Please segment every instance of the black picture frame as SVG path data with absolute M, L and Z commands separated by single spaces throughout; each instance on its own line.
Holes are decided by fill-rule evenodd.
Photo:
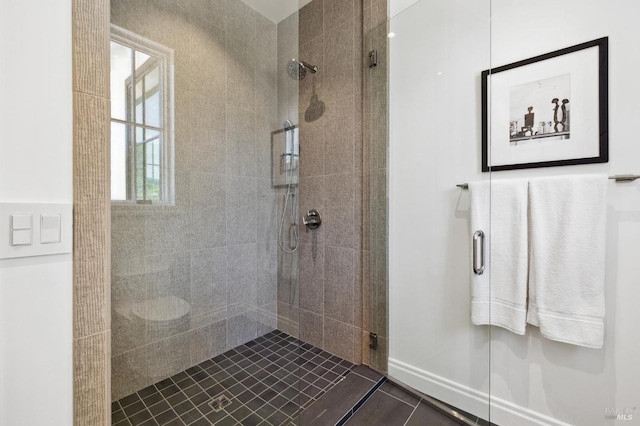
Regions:
M 608 36 L 598 39 L 498 67 L 483 71 L 481 76 L 482 86 L 482 172 L 548 167 L 608 162 Z M 567 55 L 571 55 L 594 47 L 598 49 L 597 58 L 597 81 L 598 85 L 597 94 L 597 117 L 589 117 L 592 121 L 597 119 L 597 132 L 594 128 L 588 137 L 584 137 L 577 143 L 589 143 L 593 145 L 590 149 L 595 151 L 597 143 L 597 155 L 580 156 L 576 158 L 548 159 L 541 161 L 525 161 L 509 164 L 490 164 L 489 151 L 489 145 L 496 132 L 492 136 L 489 121 L 491 105 L 496 102 L 503 102 L 505 99 L 491 99 L 489 95 L 491 80 L 500 77 L 500 73 L 505 73 L 516 69 L 545 61 L 549 61 Z M 555 130 L 541 136 L 533 136 L 533 128 L 522 126 L 521 130 L 530 130 L 531 136 L 526 137 L 526 131 L 520 140 L 539 138 L 558 135 L 558 123 L 556 120 Z M 520 133 L 514 134 L 513 128 L 517 132 L 518 127 L 512 124 L 518 122 L 512 121 L 509 128 L 499 137 L 509 136 L 508 142 L 517 141 Z M 528 124 L 526 114 L 524 125 L 533 123 L 533 114 Z M 558 111 L 558 98 L 552 100 L 556 102 L 555 112 Z M 546 66 L 551 66 L 556 62 L 548 62 Z M 566 132 L 566 139 L 570 139 L 569 132 Z M 549 121 L 549 130 L 553 122 Z M 529 107 L 528 112 L 533 112 Z M 563 72 L 559 68 L 558 73 Z M 560 136 L 554 139 L 562 139 Z M 569 103 L 568 99 L 563 100 Z

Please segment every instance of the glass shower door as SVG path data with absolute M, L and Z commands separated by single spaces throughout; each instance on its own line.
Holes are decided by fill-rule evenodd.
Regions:
M 298 54 L 298 13 L 295 7 L 277 23 L 240 0 L 193 2 L 177 0 L 137 2 L 114 0 L 111 4 L 112 40 L 112 175 L 115 179 L 112 209 L 112 395 L 114 424 L 259 424 L 289 424 L 296 421 L 300 407 L 299 360 L 303 353 L 299 336 L 298 306 L 297 193 L 298 174 L 295 125 L 282 124 L 289 120 L 296 124 L 298 116 L 298 82 L 287 76 L 287 63 Z
M 490 295 L 491 271 L 488 264 L 488 240 L 475 231 L 490 235 L 490 174 L 481 171 L 481 144 L 480 73 L 490 67 L 491 1 L 441 0 L 421 0 L 402 10 L 395 10 L 392 3 L 389 27 L 385 36 L 389 41 L 389 157 L 388 166 L 389 200 L 388 372 L 390 379 L 420 392 L 431 405 L 449 412 L 464 413 L 474 425 L 478 418 L 489 420 L 489 378 L 490 344 L 489 312 L 483 303 Z M 386 294 L 379 293 L 372 295 L 375 307 Z M 467 184 L 476 189 L 473 201 Z M 372 239 L 372 264 L 375 259 Z
M 386 6 L 383 2 L 365 10 L 363 26 L 364 53 L 363 58 L 363 171 L 365 175 L 363 181 L 363 199 L 366 203 L 363 209 L 363 222 L 366 227 L 363 237 L 364 256 L 363 261 L 363 285 L 365 298 L 364 302 L 363 317 L 364 330 L 370 333 L 368 349 L 364 348 L 363 361 L 377 371 L 386 372 L 388 355 L 388 253 L 387 248 L 388 234 L 387 172 L 388 150 L 388 106 L 389 40 L 387 36 L 390 28 L 386 13 Z
M 640 205 L 637 182 L 617 182 L 609 176 L 638 174 L 638 148 L 626 134 L 632 134 L 640 83 L 635 74 L 639 57 L 635 52 L 637 4 L 627 0 L 614 5 L 571 0 L 560 4 L 546 0 L 528 8 L 507 0 L 479 2 L 422 0 L 396 11 L 392 3 L 388 30 L 389 58 L 388 257 L 388 300 L 384 291 L 371 291 L 371 329 L 384 330 L 376 316 L 388 309 L 389 331 L 378 341 L 388 343 L 388 377 L 469 414 L 502 425 L 602 425 L 640 422 L 637 412 L 640 392 L 639 346 L 632 337 L 636 335 L 639 270 L 634 242 L 640 237 Z M 375 198 L 386 192 L 371 179 L 369 184 L 371 224 L 370 275 L 375 277 L 377 266 L 386 265 L 385 253 L 375 252 Z M 371 114 L 365 132 L 375 128 L 380 100 L 365 96 L 365 114 Z M 473 253 L 475 231 L 485 231 L 483 275 L 479 252 Z M 364 90 L 385 92 L 369 82 Z M 371 170 L 384 168 L 370 159 Z

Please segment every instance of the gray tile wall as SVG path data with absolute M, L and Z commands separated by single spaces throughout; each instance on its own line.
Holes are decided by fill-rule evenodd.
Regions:
M 278 25 L 278 60 L 281 68 L 299 51 L 300 59 L 318 66 L 318 74 L 309 74 L 299 84 L 283 76 L 278 85 L 279 118 L 284 119 L 291 111 L 292 102 L 288 101 L 298 84 L 298 120 L 301 129 L 300 198 L 300 214 L 312 208 L 319 209 L 324 222 L 318 230 L 307 232 L 301 227 L 299 256 L 299 303 L 293 298 L 289 276 L 280 276 L 278 292 L 278 328 L 293 333 L 299 320 L 300 338 L 355 363 L 369 362 L 368 333 L 387 323 L 382 320 L 375 324 L 370 321 L 373 301 L 370 277 L 371 256 L 369 211 L 371 198 L 377 201 L 386 199 L 385 193 L 368 194 L 372 187 L 369 183 L 374 174 L 369 153 L 373 132 L 363 128 L 371 125 L 372 117 L 365 114 L 363 88 L 367 89 L 366 102 L 371 102 L 372 95 L 379 89 L 364 84 L 363 78 L 370 79 L 369 71 L 363 68 L 364 60 L 363 47 L 364 39 L 374 26 L 372 15 L 386 19 L 386 3 L 378 0 L 315 0 Z M 314 95 L 326 108 L 320 117 L 307 111 Z M 386 120 L 386 112 L 378 108 L 376 118 Z M 383 293 L 382 289 L 374 289 L 373 294 Z M 386 265 L 384 257 L 377 264 Z M 378 275 L 386 276 L 386 269 Z M 299 29 L 299 39 L 294 35 Z M 381 223 L 387 223 L 383 215 Z
M 278 192 L 271 187 L 270 132 L 282 125 L 278 116 L 276 58 L 278 45 L 276 25 L 238 0 L 135 0 L 111 0 L 111 22 L 173 49 L 175 54 L 175 207 L 112 205 L 112 398 L 117 399 L 274 329 L 276 325 L 277 270 L 276 221 Z M 166 321 L 146 321 L 155 303 L 166 303 L 170 311 L 187 313 Z

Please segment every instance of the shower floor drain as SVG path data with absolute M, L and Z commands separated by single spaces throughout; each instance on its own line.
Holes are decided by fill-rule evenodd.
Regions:
M 232 401 L 226 396 L 226 395 L 222 394 L 213 399 L 213 400 L 209 402 L 210 407 L 216 412 L 219 412 L 231 404 Z

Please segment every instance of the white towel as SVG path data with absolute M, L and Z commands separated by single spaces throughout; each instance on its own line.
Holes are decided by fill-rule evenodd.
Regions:
M 469 183 L 471 206 L 471 234 L 480 229 L 487 235 L 485 243 L 485 272 L 479 276 L 472 273 L 472 323 L 478 325 L 493 325 L 502 327 L 521 335 L 525 333 L 526 321 L 526 311 L 528 260 L 527 195 L 528 184 L 526 180 L 507 180 L 503 181 Z
M 529 194 L 530 210 L 530 266 L 528 323 L 539 326 L 542 336 L 554 340 L 587 347 L 599 348 L 603 346 L 605 305 L 604 301 L 605 261 L 606 205 L 607 175 L 581 175 L 533 179 L 530 182 Z

